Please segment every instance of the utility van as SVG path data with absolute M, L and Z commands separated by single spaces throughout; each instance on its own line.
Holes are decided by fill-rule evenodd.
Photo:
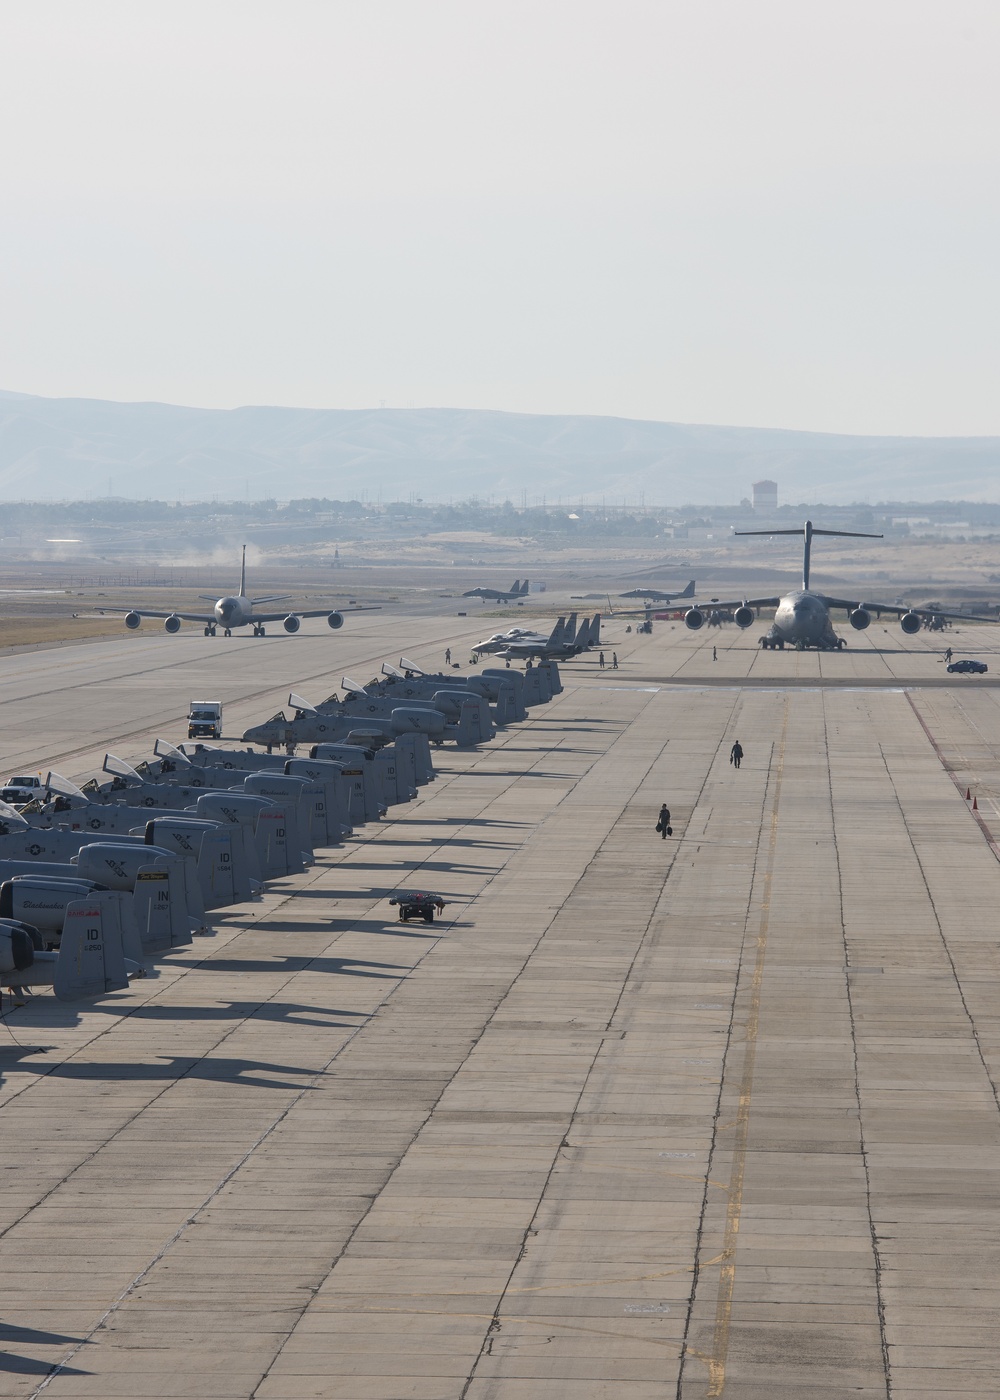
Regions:
M 218 701 L 192 700 L 189 705 L 188 722 L 188 739 L 205 738 L 218 739 L 222 737 L 222 703 Z

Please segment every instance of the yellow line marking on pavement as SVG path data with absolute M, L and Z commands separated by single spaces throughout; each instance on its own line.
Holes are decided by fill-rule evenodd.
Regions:
M 759 1027 L 760 999 L 768 937 L 771 894 L 778 825 L 778 816 L 788 720 L 788 705 L 786 700 L 779 744 L 771 810 L 771 820 L 757 936 L 755 961 L 750 987 L 750 1001 L 745 1030 L 743 1070 L 740 1083 L 729 1191 L 717 1303 L 712 1357 L 707 1359 L 709 1374 L 708 1397 L 721 1397 L 724 1391 L 736 1267 L 736 1248 L 740 1228 L 756 1047 Z

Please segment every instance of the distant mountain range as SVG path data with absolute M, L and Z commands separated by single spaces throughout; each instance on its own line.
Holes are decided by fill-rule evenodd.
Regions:
M 172 500 L 321 497 L 440 501 L 485 498 L 572 503 L 580 501 L 655 505 L 732 504 L 749 495 L 752 482 L 766 476 L 778 482 L 779 502 L 847 504 L 858 501 L 959 499 L 996 501 L 1000 496 L 1000 438 L 869 437 L 767 429 L 694 425 L 583 415 L 539 415 L 445 408 L 354 410 L 249 407 L 227 410 L 82 399 L 53 399 L 0 391 L 0 499 L 78 499 L 109 495 Z

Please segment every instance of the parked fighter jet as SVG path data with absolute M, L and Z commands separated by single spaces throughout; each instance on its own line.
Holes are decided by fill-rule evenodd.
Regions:
M 555 641 L 564 642 L 567 634 L 567 625 L 565 617 L 559 617 L 552 633 L 547 637 L 543 634 L 528 629 L 514 628 L 505 633 L 497 633 L 479 643 L 473 644 L 471 650 L 474 656 L 499 653 L 516 644 L 551 644 Z M 570 615 L 569 627 L 575 635 L 576 623 L 576 613 Z
M 568 624 L 561 630 L 562 618 L 558 621 L 549 638 L 524 639 L 510 644 L 496 653 L 499 658 L 505 660 L 523 659 L 528 660 L 537 658 L 558 660 L 573 656 L 600 643 L 600 614 L 596 613 L 593 618 L 585 622 L 576 631 L 576 614 L 572 614 Z
M 812 647 L 825 650 L 843 649 L 848 643 L 834 632 L 829 609 L 844 608 L 852 627 L 860 631 L 869 627 L 873 614 L 879 618 L 884 611 L 897 615 L 903 632 L 910 636 L 918 632 L 931 610 L 904 605 L 855 601 L 821 594 L 809 588 L 812 537 L 819 535 L 876 538 L 882 535 L 816 528 L 808 519 L 801 528 L 733 532 L 742 535 L 802 535 L 804 540 L 803 589 L 778 597 L 724 601 L 713 598 L 711 608 L 718 611 L 731 610 L 737 627 L 745 629 L 754 623 L 757 608 L 774 606 L 776 610 L 773 625 L 759 640 L 764 649 L 783 649 L 787 644 L 801 650 Z M 707 611 L 692 606 L 684 615 L 685 626 L 693 630 L 699 630 L 708 620 Z M 934 615 L 969 618 L 969 614 L 948 614 L 934 608 Z M 996 621 L 986 617 L 975 620 Z
M 676 592 L 668 592 L 651 587 L 640 587 L 624 592 L 619 595 L 624 598 L 641 598 L 668 603 L 676 599 L 687 599 L 695 597 L 695 580 L 690 580 L 682 591 Z
M 467 597 L 479 596 L 483 602 L 487 600 L 500 601 L 506 603 L 526 597 L 529 591 L 529 580 L 525 579 L 522 583 L 516 579 L 509 590 L 505 591 L 482 587 L 477 587 L 464 593 L 460 596 Z
M 162 619 L 166 632 L 173 634 L 179 632 L 182 620 L 204 624 L 204 635 L 213 637 L 219 627 L 223 628 L 224 636 L 229 637 L 233 628 L 251 626 L 254 636 L 265 636 L 265 623 L 281 621 L 286 632 L 293 633 L 299 631 L 301 619 L 325 616 L 331 629 L 339 629 L 343 624 L 343 615 L 338 611 L 321 610 L 263 613 L 253 612 L 256 606 L 271 602 L 283 601 L 292 595 L 270 595 L 253 599 L 246 598 L 246 544 L 243 548 L 239 593 L 215 600 L 207 595 L 201 595 L 206 601 L 215 602 L 212 613 L 166 612 L 139 609 L 105 608 L 106 612 L 125 612 L 125 626 L 133 631 L 139 627 L 143 618 Z

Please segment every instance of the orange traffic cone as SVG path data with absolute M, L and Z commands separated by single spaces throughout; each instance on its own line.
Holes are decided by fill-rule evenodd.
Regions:
M 965 801 L 969 801 L 971 797 L 971 791 L 967 786 L 967 790 L 965 796 Z
M 974 811 L 978 811 L 978 805 L 977 798 L 975 797 L 973 798 L 972 809 Z

